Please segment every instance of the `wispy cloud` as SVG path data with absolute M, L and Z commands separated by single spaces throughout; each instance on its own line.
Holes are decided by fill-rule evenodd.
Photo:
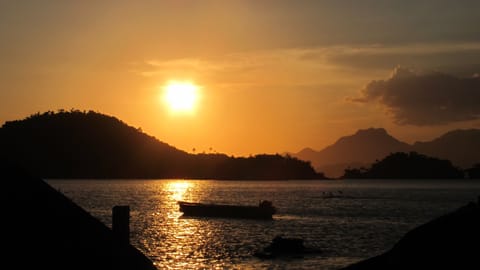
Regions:
M 135 65 L 134 72 L 143 76 L 150 77 L 166 78 L 171 77 L 196 77 L 214 84 L 244 85 L 248 84 L 265 85 L 280 84 L 284 85 L 311 84 L 321 83 L 324 74 L 334 72 L 323 62 L 319 61 L 314 63 L 305 61 L 301 58 L 306 50 L 296 49 L 291 49 L 287 50 L 259 51 L 223 55 L 218 57 L 202 58 L 189 58 L 162 60 L 149 60 Z
M 167 71 L 193 71 L 200 73 L 231 71 L 240 72 L 257 71 L 261 69 L 276 69 L 280 67 L 288 69 L 302 68 L 333 69 L 357 69 L 361 70 L 372 69 L 377 69 L 389 70 L 396 66 L 414 66 L 420 68 L 440 69 L 458 68 L 463 65 L 473 68 L 480 66 L 477 61 L 480 57 L 480 43 L 471 42 L 469 43 L 440 43 L 434 44 L 426 43 L 399 45 L 385 45 L 375 44 L 359 46 L 337 46 L 282 49 L 258 51 L 253 51 L 231 54 L 208 58 L 184 58 L 163 60 L 155 59 L 145 61 L 143 67 L 137 71 L 145 76 L 151 76 L 160 75 Z M 472 68 L 472 73 L 479 71 Z

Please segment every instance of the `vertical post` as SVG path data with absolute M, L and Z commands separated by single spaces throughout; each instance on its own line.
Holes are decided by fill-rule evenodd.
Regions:
M 130 210 L 129 206 L 114 206 L 112 210 L 112 229 L 114 234 L 117 238 L 122 244 L 129 244 L 130 228 L 129 229 Z

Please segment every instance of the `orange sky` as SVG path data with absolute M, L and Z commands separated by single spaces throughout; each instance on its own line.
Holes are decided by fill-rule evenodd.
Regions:
M 269 1 L 265 0 L 199 1 L 188 0 L 166 1 L 51 1 L 0 1 L 0 122 L 23 118 L 33 113 L 61 109 L 93 110 L 115 116 L 157 138 L 186 151 L 215 151 L 236 155 L 295 152 L 307 146 L 319 150 L 344 135 L 352 134 L 359 128 L 384 127 L 395 137 L 407 142 L 432 139 L 453 128 L 479 128 L 478 111 L 468 105 L 473 101 L 480 105 L 477 83 L 480 70 L 480 19 L 478 12 L 480 5 L 477 1 L 361 1 Z M 200 86 L 201 98 L 194 114 L 171 114 L 161 100 L 162 86 L 169 80 L 189 80 Z M 434 72 L 440 72 L 462 86 L 466 85 L 462 96 L 456 87 L 445 88 L 434 82 L 422 84 Z M 402 70 L 412 71 L 405 89 L 395 83 L 402 74 Z M 441 106 L 445 121 L 436 121 L 432 116 Z M 368 83 L 382 79 L 386 84 L 378 87 Z M 477 78 L 471 83 L 464 83 L 463 78 Z

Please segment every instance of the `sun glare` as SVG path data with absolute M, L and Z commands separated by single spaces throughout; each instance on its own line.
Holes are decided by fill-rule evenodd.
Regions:
M 198 91 L 199 87 L 193 83 L 188 81 L 184 82 L 176 81 L 170 81 L 164 88 L 164 99 L 169 108 L 173 112 L 179 112 L 190 113 L 194 111 L 198 100 Z
M 176 201 L 180 201 L 185 199 L 184 197 L 188 190 L 194 187 L 194 184 L 190 182 L 186 181 L 175 181 L 173 182 L 169 182 L 167 185 L 167 190 L 170 194 L 171 198 Z

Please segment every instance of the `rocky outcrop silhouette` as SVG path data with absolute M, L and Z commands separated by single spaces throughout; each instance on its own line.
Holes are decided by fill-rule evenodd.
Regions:
M 460 208 L 453 212 L 437 218 L 410 231 L 390 250 L 380 255 L 343 268 L 345 270 L 364 270 L 389 269 L 393 270 L 408 269 L 480 269 L 480 260 L 478 256 L 478 245 L 480 242 L 480 207 L 478 203 L 472 203 Z

